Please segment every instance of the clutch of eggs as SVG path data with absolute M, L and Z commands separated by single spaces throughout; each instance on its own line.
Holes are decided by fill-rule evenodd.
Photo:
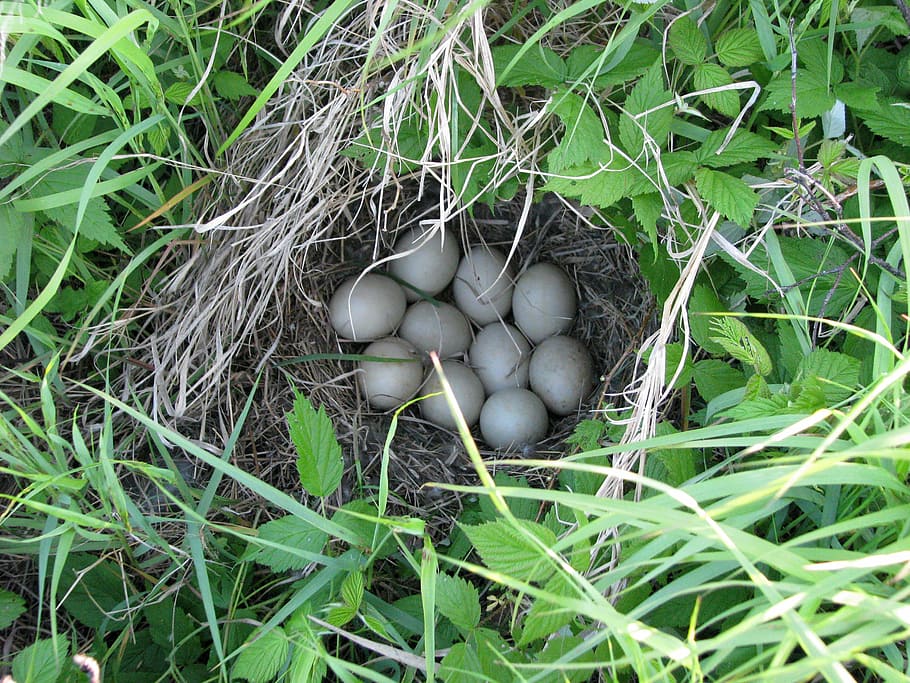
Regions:
M 551 263 L 534 263 L 516 278 L 502 251 L 477 245 L 462 256 L 457 238 L 445 227 L 411 228 L 396 239 L 387 274 L 374 270 L 341 282 L 328 304 L 331 323 L 340 339 L 369 343 L 358 363 L 358 386 L 369 405 L 378 410 L 392 410 L 418 395 L 421 417 L 443 428 L 457 431 L 457 423 L 442 388 L 441 380 L 428 362 L 427 354 L 435 350 L 460 412 L 469 428 L 479 423 L 481 436 L 494 449 L 515 451 L 546 438 L 550 415 L 564 416 L 580 410 L 593 386 L 593 362 L 587 347 L 568 335 L 578 310 L 575 286 L 564 270 Z M 450 286 L 454 305 L 435 299 Z

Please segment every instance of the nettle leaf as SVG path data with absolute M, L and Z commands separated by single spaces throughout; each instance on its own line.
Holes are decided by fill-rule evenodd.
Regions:
M 726 362 L 719 359 L 706 359 L 694 363 L 694 381 L 699 393 L 705 401 L 709 402 L 721 395 L 731 390 L 743 387 L 746 383 L 746 379 L 743 373 Z
M 651 192 L 638 195 L 632 197 L 632 204 L 635 217 L 644 229 L 648 237 L 649 243 L 656 244 L 658 240 L 657 231 L 657 222 L 661 215 L 664 205 L 660 194 L 656 192 Z
M 625 83 L 637 78 L 646 72 L 661 57 L 661 53 L 649 42 L 642 39 L 635 40 L 629 50 L 610 70 L 598 76 L 594 85 L 596 89 L 602 89 Z
M 69 651 L 69 643 L 65 635 L 61 634 L 53 638 L 39 640 L 31 645 L 23 649 L 12 659 L 12 677 L 21 683 L 42 683 L 48 681 L 56 681 L 62 670 Z
M 744 227 L 748 227 L 755 209 L 759 201 L 759 196 L 742 180 L 726 173 L 706 168 L 700 168 L 695 172 L 696 187 L 705 201 L 727 218 L 732 221 Z
M 645 475 L 672 486 L 679 486 L 696 475 L 697 465 L 700 459 L 697 450 L 689 448 L 663 448 L 650 451 L 645 466 Z M 676 429 L 668 422 L 659 422 L 656 427 L 655 436 L 664 436 L 677 433 Z
M 271 521 L 259 527 L 258 538 L 286 546 L 292 549 L 316 554 L 321 553 L 328 539 L 327 534 L 294 515 L 288 515 L 279 519 Z M 259 564 L 267 566 L 276 572 L 304 568 L 312 561 L 281 548 L 263 547 L 254 550 L 252 554 L 243 559 L 252 559 Z
M 473 584 L 462 578 L 441 573 L 437 576 L 436 587 L 436 605 L 440 613 L 447 618 L 459 629 L 466 632 L 473 630 L 479 624 L 481 613 L 480 601 L 477 588 Z
M 734 82 L 732 76 L 721 66 L 710 63 L 702 63 L 695 67 L 693 74 L 693 83 L 696 90 L 702 90 L 730 85 Z M 734 89 L 725 90 L 703 95 L 699 97 L 708 107 L 730 118 L 735 118 L 740 112 L 740 101 L 738 91 Z
M 197 84 L 192 84 L 187 82 L 179 81 L 174 83 L 165 90 L 164 95 L 166 100 L 180 107 L 186 106 L 199 107 L 204 101 L 202 88 L 197 89 Z
M 333 626 L 340 627 L 345 625 L 355 618 L 358 610 L 348 605 L 337 605 L 328 610 L 326 617 L 326 621 Z
M 653 65 L 634 87 L 626 100 L 619 124 L 620 139 L 628 152 L 634 157 L 643 149 L 646 133 L 658 147 L 665 147 L 674 115 L 674 106 L 660 106 L 673 101 L 673 95 L 664 88 L 662 67 L 659 62 Z
M 293 410 L 287 414 L 290 434 L 298 453 L 297 466 L 302 486 L 312 495 L 327 496 L 334 492 L 340 484 L 344 469 L 341 448 L 335 436 L 332 424 L 321 405 L 318 413 L 307 398 L 296 392 Z
M 23 598 L 17 594 L 7 590 L 0 589 L 0 629 L 8 628 L 11 625 L 25 612 L 25 602 Z
M 242 678 L 254 683 L 270 683 L 287 659 L 289 648 L 289 641 L 287 635 L 281 627 L 275 627 L 245 646 L 236 659 L 232 673 L 234 678 Z
M 718 60 L 726 67 L 745 67 L 763 59 L 763 53 L 757 32 L 754 28 L 734 28 L 727 31 L 717 39 L 715 48 Z
M 10 271 L 15 254 L 27 227 L 26 217 L 13 208 L 11 203 L 5 202 L 0 202 L 0 281 L 5 280 Z
M 721 317 L 712 319 L 712 328 L 715 333 L 711 338 L 721 345 L 727 353 L 735 359 L 754 368 L 757 376 L 764 377 L 772 371 L 773 365 L 768 352 L 758 339 L 741 320 L 730 317 Z
M 536 661 L 538 665 L 550 665 L 543 668 L 550 671 L 552 675 L 543 679 L 547 683 L 581 683 L 596 679 L 593 675 L 597 668 L 598 656 L 593 647 L 586 649 L 579 655 L 572 655 L 572 667 L 564 667 L 558 662 L 584 644 L 584 639 L 579 636 L 560 636 L 550 638 L 543 649 L 536 653 Z
M 505 520 L 500 519 L 495 521 L 476 526 L 463 526 L 464 531 L 487 567 L 494 571 L 500 572 L 522 581 L 543 581 L 553 573 L 554 569 L 550 561 L 539 547 Z M 528 521 L 519 521 L 524 529 L 538 538 L 545 547 L 552 547 L 556 541 L 556 535 L 549 529 L 539 524 Z
M 567 73 L 566 64 L 556 52 L 537 43 L 523 54 L 506 74 L 506 68 L 525 45 L 513 44 L 498 46 L 491 49 L 498 86 L 513 87 L 533 85 L 548 87 L 554 87 L 565 82 Z
M 800 41 L 797 45 L 797 50 L 799 62 L 812 72 L 821 76 L 832 85 L 840 82 L 844 76 L 844 66 L 837 50 L 832 51 L 830 66 L 828 56 L 828 44 L 824 41 L 814 39 Z
M 559 117 L 566 129 L 562 139 L 547 157 L 550 172 L 559 172 L 569 167 L 579 165 L 596 158 L 604 145 L 604 130 L 601 120 L 582 97 L 570 92 L 562 92 L 555 94 L 548 108 Z
M 640 175 L 630 164 L 616 153 L 613 158 L 599 163 L 587 163 L 564 170 L 557 176 L 550 176 L 542 189 L 557 193 L 567 198 L 578 198 L 582 204 L 604 208 L 611 206 L 630 194 L 630 185 L 635 174 Z
M 798 378 L 813 378 L 817 380 L 820 387 L 828 404 L 835 404 L 847 399 L 851 396 L 859 380 L 861 364 L 860 360 L 844 354 L 823 349 L 815 349 L 802 359 L 799 365 L 797 373 Z
M 707 54 L 707 41 L 696 23 L 691 16 L 687 15 L 673 22 L 669 30 L 668 41 L 670 47 L 679 61 L 684 64 L 692 66 L 703 64 Z
M 799 118 L 814 118 L 828 111 L 835 105 L 836 97 L 829 91 L 826 75 L 804 69 L 797 69 L 796 101 L 796 113 Z M 792 97 L 791 73 L 787 71 L 777 75 L 764 87 L 765 99 L 759 107 L 759 111 L 771 110 L 789 114 Z
M 349 574 L 342 583 L 341 590 L 341 596 L 344 603 L 355 610 L 359 609 L 363 599 L 364 591 L 364 576 L 362 572 L 358 571 L 354 571 Z
M 564 626 L 574 621 L 577 616 L 577 611 L 564 606 L 559 598 L 573 597 L 577 594 L 569 578 L 562 572 L 557 572 L 543 585 L 543 590 L 553 595 L 557 599 L 540 597 L 535 598 L 522 623 L 517 643 L 519 647 L 523 647 L 535 641 L 552 636 Z
M 245 96 L 255 97 L 260 93 L 249 84 L 242 74 L 229 71 L 220 71 L 215 74 L 213 81 L 214 87 L 219 96 L 232 101 L 238 100 Z
M 710 324 L 711 320 L 710 314 L 724 313 L 727 309 L 712 288 L 704 284 L 695 284 L 689 302 L 689 324 L 692 337 L 701 348 L 713 355 L 718 355 L 724 352 L 724 348 L 711 338 Z
M 82 222 L 79 229 L 80 235 L 105 245 L 115 247 L 124 252 L 129 252 L 118 231 L 111 221 L 108 206 L 103 197 L 94 197 L 88 201 Z M 66 168 L 52 171 L 35 184 L 29 198 L 34 201 L 59 193 L 75 190 L 81 191 L 87 180 L 89 168 L 85 163 Z M 67 204 L 39 209 L 48 217 L 63 228 L 71 231 L 76 223 L 78 199 Z
M 750 163 L 759 159 L 772 157 L 778 149 L 778 145 L 767 138 L 748 131 L 740 129 L 735 132 L 727 145 L 720 154 L 716 154 L 730 130 L 726 128 L 712 131 L 695 154 L 697 161 L 702 164 L 715 169 L 743 163 Z
M 858 117 L 873 133 L 904 146 L 910 146 L 910 107 L 907 103 L 888 99 L 880 102 L 878 107 L 862 110 Z

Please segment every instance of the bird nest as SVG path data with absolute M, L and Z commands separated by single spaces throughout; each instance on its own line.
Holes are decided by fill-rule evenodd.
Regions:
M 421 22 L 430 33 L 438 19 L 417 7 L 403 6 L 382 20 L 364 6 L 328 30 L 242 136 L 229 148 L 225 167 L 200 200 L 195 239 L 169 252 L 180 263 L 153 293 L 141 340 L 134 344 L 134 355 L 151 373 L 126 377 L 133 391 L 145 392 L 152 415 L 186 435 L 221 449 L 244 414 L 247 427 L 233 451 L 234 464 L 279 488 L 302 496 L 286 419 L 296 389 L 331 417 L 347 463 L 344 485 L 330 502 L 337 505 L 375 485 L 392 416 L 369 409 L 358 392 L 354 363 L 341 357 L 362 349 L 338 341 L 329 323 L 326 302 L 339 281 L 386 256 L 398 233 L 425 220 L 445 223 L 467 244 L 503 245 L 516 271 L 533 262 L 550 261 L 566 269 L 578 287 L 579 311 L 572 334 L 589 345 L 600 380 L 586 408 L 600 410 L 606 396 L 626 391 L 633 383 L 637 356 L 654 327 L 651 300 L 632 253 L 604 219 L 551 195 L 534 196 L 534 178 L 540 176 L 540 149 L 561 124 L 529 90 L 524 101 L 503 102 L 491 71 L 488 38 L 498 22 L 496 6 L 452 19 L 430 56 L 400 52 Z M 391 492 L 399 513 L 451 520 L 458 498 L 432 492 L 426 482 L 476 483 L 476 477 L 456 435 L 423 422 L 411 408 L 402 415 L 388 449 Z M 461 107 L 460 116 L 477 117 L 476 101 L 468 111 L 455 95 L 466 76 L 475 81 L 490 138 L 497 140 L 496 151 L 473 161 L 448 138 L 450 106 Z M 453 169 L 471 167 L 482 160 L 486 171 L 475 183 L 487 197 L 508 186 L 515 198 L 487 207 L 480 196 L 454 190 Z M 535 454 L 556 459 L 569 451 L 565 441 L 586 412 L 557 420 Z M 382 126 L 381 154 L 365 165 L 344 154 L 363 133 L 364 123 Z M 261 509 L 261 502 L 237 483 L 225 480 L 221 493 L 239 503 L 235 511 Z M 425 122 L 427 143 L 424 149 L 402 149 L 403 131 L 416 116 Z M 632 402 L 637 438 L 646 435 L 654 404 L 662 398 L 651 392 L 645 404 Z M 663 366 L 654 366 L 654 382 L 663 381 Z M 244 413 L 247 397 L 256 390 L 248 411 Z M 617 466 L 633 469 L 632 460 Z

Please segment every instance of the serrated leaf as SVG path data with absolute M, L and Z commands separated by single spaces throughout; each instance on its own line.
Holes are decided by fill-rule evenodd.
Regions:
M 359 515 L 378 518 L 378 508 L 372 502 L 362 499 L 353 499 L 338 509 L 332 517 L 332 521 L 350 530 L 354 534 L 358 546 L 372 555 L 382 558 L 387 557 L 397 549 L 394 539 L 388 535 L 387 529 L 384 525 L 349 513 L 355 513 Z M 378 548 L 373 546 L 379 544 Z
M 752 28 L 734 28 L 727 31 L 718 38 L 715 48 L 718 59 L 725 67 L 745 67 L 763 59 L 763 53 L 757 32 Z
M 62 670 L 69 651 L 69 643 L 66 637 L 62 634 L 53 639 L 42 639 L 23 649 L 12 660 L 12 677 L 19 683 L 43 683 L 56 681 Z
M 754 368 L 757 376 L 765 376 L 771 373 L 773 365 L 766 349 L 741 320 L 730 317 L 718 317 L 712 319 L 711 327 L 714 333 L 711 338 L 723 347 L 728 354 L 737 360 Z
M 479 624 L 481 611 L 479 595 L 476 587 L 463 578 L 442 573 L 437 576 L 436 587 L 436 606 L 440 613 L 447 618 L 458 628 L 464 632 L 468 632 L 472 630 Z
M 656 250 L 642 249 L 639 255 L 638 263 L 640 272 L 645 278 L 650 286 L 651 291 L 661 307 L 675 286 L 680 276 L 679 267 L 669 255 L 666 249 L 662 244 L 658 244 Z
M 8 628 L 11 625 L 25 612 L 25 602 L 23 598 L 17 594 L 7 590 L 0 589 L 0 630 Z
M 569 167 L 582 164 L 599 156 L 599 149 L 604 146 L 604 130 L 600 119 L 583 98 L 570 92 L 555 93 L 550 104 L 550 110 L 558 116 L 565 127 L 565 132 L 560 142 L 547 156 L 550 172 L 557 173 Z
M 203 102 L 202 93 L 202 89 L 196 90 L 196 84 L 179 81 L 174 83 L 165 90 L 164 95 L 166 100 L 180 107 L 187 105 L 197 107 Z
M 844 66 L 837 49 L 831 53 L 831 61 L 829 65 L 828 42 L 820 40 L 802 40 L 797 45 L 797 52 L 799 61 L 807 70 L 816 74 L 832 85 L 840 82 L 844 75 Z
M 326 615 L 325 620 L 330 624 L 337 627 L 342 627 L 356 617 L 358 610 L 347 605 L 338 605 L 330 609 Z
M 519 647 L 523 647 L 537 640 L 551 636 L 564 626 L 570 623 L 576 618 L 577 612 L 562 605 L 559 598 L 574 597 L 576 593 L 570 581 L 563 572 L 558 572 L 551 577 L 542 588 L 547 592 L 553 595 L 556 599 L 540 597 L 535 598 L 521 626 L 520 636 L 517 643 Z
M 222 97 L 232 101 L 238 100 L 245 96 L 256 96 L 260 93 L 249 84 L 242 74 L 229 71 L 218 71 L 213 78 L 214 87 L 217 93 Z
M 592 646 L 579 654 L 572 656 L 572 667 L 564 667 L 559 664 L 560 660 L 571 652 L 577 652 L 577 649 L 585 643 L 581 636 L 555 636 L 548 640 L 544 648 L 536 654 L 536 663 L 545 665 L 542 669 L 547 672 L 547 676 L 534 678 L 540 683 L 581 683 L 596 679 L 593 675 L 596 670 L 598 657 Z M 616 673 L 624 670 L 616 665 L 610 665 L 617 667 L 613 670 L 611 680 L 616 680 Z M 621 676 L 618 680 L 631 680 L 631 670 L 626 678 Z
M 76 223 L 78 204 L 78 198 L 59 206 L 52 206 L 58 200 L 52 195 L 72 191 L 81 191 L 86 182 L 89 171 L 88 166 L 80 164 L 62 169 L 51 171 L 38 182 L 30 193 L 29 199 L 40 206 L 43 199 L 47 200 L 47 206 L 41 206 L 39 210 L 65 229 L 71 231 Z M 79 231 L 82 236 L 100 243 L 115 247 L 126 253 L 129 251 L 116 228 L 111 221 L 107 204 L 104 198 L 99 196 L 89 199 Z
M 741 371 L 718 359 L 706 359 L 694 363 L 694 381 L 699 393 L 706 402 L 710 402 L 717 397 L 727 392 L 745 386 L 746 378 Z
M 730 220 L 744 227 L 748 227 L 760 197 L 742 180 L 726 173 L 706 168 L 699 168 L 695 174 L 696 186 L 703 199 L 716 210 Z
M 521 55 L 509 71 L 504 71 L 524 46 L 515 43 L 492 48 L 493 62 L 498 86 L 512 87 L 534 85 L 546 87 L 554 87 L 565 82 L 567 71 L 565 62 L 556 52 L 537 43 Z
M 494 571 L 500 572 L 522 581 L 543 581 L 553 573 L 554 568 L 541 549 L 532 541 L 506 521 L 501 519 L 481 525 L 462 527 L 487 567 Z M 520 521 L 521 526 L 529 533 L 534 535 L 545 547 L 550 547 L 556 543 L 556 536 L 552 531 L 541 525 L 530 521 Z
M 692 66 L 702 64 L 707 54 L 707 41 L 694 20 L 690 16 L 686 15 L 674 21 L 669 30 L 668 41 L 670 47 L 679 61 L 684 64 Z
M 596 89 L 603 89 L 629 82 L 645 73 L 655 62 L 661 58 L 661 53 L 651 43 L 644 39 L 637 39 L 632 44 L 628 52 L 608 70 L 598 75 L 594 84 Z
M 721 66 L 710 63 L 702 63 L 695 67 L 693 74 L 693 83 L 696 90 L 703 90 L 730 85 L 734 82 L 729 73 Z M 735 118 L 740 112 L 740 101 L 738 91 L 734 89 L 729 89 L 724 91 L 720 91 L 701 95 L 700 99 L 710 108 L 730 118 Z
M 327 666 L 325 660 L 316 650 L 314 645 L 310 644 L 304 646 L 296 643 L 291 658 L 287 680 L 292 683 L 320 683 L 325 680 Z
M 557 176 L 550 176 L 542 189 L 559 194 L 567 198 L 578 198 L 582 204 L 604 208 L 611 206 L 629 194 L 630 176 L 638 172 L 616 154 L 613 159 L 596 164 L 585 164 L 564 170 Z
M 307 398 L 301 394 L 295 393 L 293 410 L 287 414 L 290 434 L 298 453 L 297 467 L 302 486 L 312 495 L 325 497 L 332 494 L 340 484 L 344 469 L 341 448 L 335 436 L 332 424 L 321 405 L 318 413 Z
M 657 230 L 657 222 L 661 215 L 664 205 L 660 194 L 656 192 L 652 192 L 633 196 L 632 200 L 633 211 L 636 219 L 645 231 L 650 244 L 656 244 L 658 241 Z
M 585 419 L 577 423 L 571 435 L 566 438 L 566 443 L 577 446 L 580 451 L 587 451 L 594 450 L 600 447 L 600 440 L 605 434 L 607 426 L 603 420 Z
M 798 367 L 797 379 L 816 378 L 829 405 L 841 402 L 851 396 L 858 382 L 861 364 L 859 360 L 844 354 L 823 349 L 815 349 L 802 359 Z
M 0 205 L 0 281 L 4 281 L 9 273 L 18 247 L 24 234 L 27 226 L 25 217 L 13 208 L 11 204 L 3 201 Z
M 836 99 L 833 92 L 829 92 L 826 78 L 821 74 L 804 69 L 797 69 L 796 112 L 799 118 L 814 118 L 828 111 L 834 106 Z M 789 114 L 792 97 L 792 88 L 791 75 L 789 71 L 776 75 L 764 88 L 765 98 L 758 111 L 771 110 L 778 111 L 785 114 Z
M 694 155 L 699 163 L 715 169 L 743 163 L 750 163 L 759 159 L 772 157 L 778 149 L 778 145 L 767 138 L 748 131 L 740 129 L 735 132 L 727 145 L 719 155 L 717 153 L 730 129 L 725 128 L 711 132 Z
M 634 87 L 624 103 L 624 110 L 619 122 L 620 139 L 631 156 L 635 157 L 642 151 L 646 133 L 658 147 L 665 148 L 674 115 L 674 106 L 666 106 L 655 109 L 673 100 L 672 94 L 664 88 L 662 66 L 656 62 Z
M 98 561 L 95 556 L 84 553 L 72 553 L 67 559 L 61 580 L 60 593 L 67 596 L 61 605 L 76 620 L 92 629 L 99 630 L 104 627 L 109 631 L 119 631 L 128 625 L 127 620 L 110 620 L 107 615 L 114 613 L 123 599 L 134 600 L 132 586 L 125 584 L 121 569 L 117 564 L 109 560 Z
M 691 294 L 688 307 L 689 313 L 689 324 L 692 337 L 701 348 L 713 355 L 718 355 L 724 352 L 724 348 L 711 339 L 710 320 L 710 315 L 724 312 L 728 309 L 721 302 L 714 290 L 707 285 L 699 283 L 695 285 Z
M 891 100 L 884 100 L 875 108 L 866 109 L 862 110 L 859 119 L 874 133 L 891 141 L 904 146 L 910 146 L 910 103 Z
M 646 463 L 646 475 L 652 477 L 672 486 L 677 487 L 695 476 L 700 456 L 696 450 L 688 448 L 664 448 L 650 451 Z M 656 436 L 665 436 L 678 432 L 669 422 L 660 422 L 656 427 Z M 648 465 L 654 469 L 648 470 Z
M 344 603 L 355 610 L 359 609 L 363 599 L 364 589 L 364 577 L 362 572 L 358 571 L 354 571 L 349 574 L 342 583 L 341 590 L 341 596 Z
M 321 553 L 328 539 L 327 534 L 294 515 L 289 515 L 260 526 L 258 535 L 260 539 L 283 545 L 291 549 L 317 554 Z M 283 549 L 271 547 L 261 547 L 251 556 L 257 563 L 267 566 L 277 572 L 293 569 L 301 569 L 309 565 L 311 561 L 306 558 Z
M 262 636 L 248 643 L 240 653 L 235 661 L 232 673 L 234 678 L 242 678 L 247 680 L 251 683 L 268 683 L 273 680 L 275 676 L 286 661 L 289 648 L 289 643 L 287 635 L 281 627 L 274 627 Z

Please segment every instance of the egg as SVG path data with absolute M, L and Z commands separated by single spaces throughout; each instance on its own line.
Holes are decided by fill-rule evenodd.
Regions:
M 593 361 L 587 348 L 579 341 L 571 337 L 558 335 L 551 337 L 538 344 L 531 357 L 529 371 L 530 388 L 538 395 L 549 410 L 558 415 L 567 415 L 579 409 L 583 399 L 587 396 L 593 385 Z
M 421 352 L 436 351 L 441 358 L 449 358 L 466 351 L 471 343 L 472 339 L 471 327 L 464 315 L 454 306 L 443 302 L 433 303 L 425 300 L 414 303 L 407 309 L 398 331 L 399 336 L 413 344 Z
M 452 281 L 459 263 L 460 247 L 453 234 L 445 228 L 439 229 L 432 233 L 419 228 L 412 228 L 398 239 L 393 248 L 393 255 L 400 256 L 389 263 L 390 273 L 420 290 L 424 294 L 432 296 L 442 291 Z M 407 301 L 416 301 L 421 298 L 420 293 L 408 287 L 404 287 Z
M 462 258 L 455 275 L 453 286 L 453 294 L 456 304 L 461 311 L 479 325 L 485 325 L 504 318 L 511 311 L 513 284 L 513 270 L 507 267 L 504 255 L 498 249 L 482 247 L 474 247 Z
M 573 283 L 563 270 L 549 263 L 539 263 L 532 266 L 517 279 L 512 296 L 512 310 L 515 323 L 532 343 L 538 343 L 551 336 L 567 332 L 572 325 L 577 309 L 577 301 Z
M 446 360 L 442 362 L 442 369 L 451 387 L 457 403 L 469 428 L 477 423 L 485 397 L 483 387 L 475 372 L 459 361 Z M 457 426 L 444 394 L 441 394 L 420 400 L 420 410 L 423 417 L 429 421 L 441 427 L 456 430 Z M 437 372 L 433 371 L 422 393 L 426 395 L 443 390 Z
M 548 414 L 545 405 L 537 395 L 527 389 L 511 388 L 499 391 L 491 395 L 484 404 L 480 416 L 480 429 L 484 440 L 493 448 L 505 450 L 519 450 L 522 446 L 535 444 L 545 437 L 548 429 Z
M 389 361 L 379 361 L 363 360 L 358 363 L 358 382 L 369 404 L 375 408 L 385 410 L 396 408 L 415 395 L 423 380 L 423 368 L 416 350 L 411 344 L 401 339 L 392 337 L 376 341 L 368 345 L 363 352 L 363 356 L 390 359 Z
M 528 387 L 531 346 L 517 328 L 512 325 L 499 322 L 494 322 L 484 327 L 477 335 L 469 350 L 470 365 L 476 372 L 488 395 L 505 388 L 523 388 Z
M 370 341 L 388 335 L 393 332 L 402 319 L 407 305 L 404 291 L 398 284 L 389 278 L 378 274 L 367 274 L 360 277 L 348 278 L 338 287 L 329 302 L 329 311 L 331 324 L 340 337 L 360 341 Z

